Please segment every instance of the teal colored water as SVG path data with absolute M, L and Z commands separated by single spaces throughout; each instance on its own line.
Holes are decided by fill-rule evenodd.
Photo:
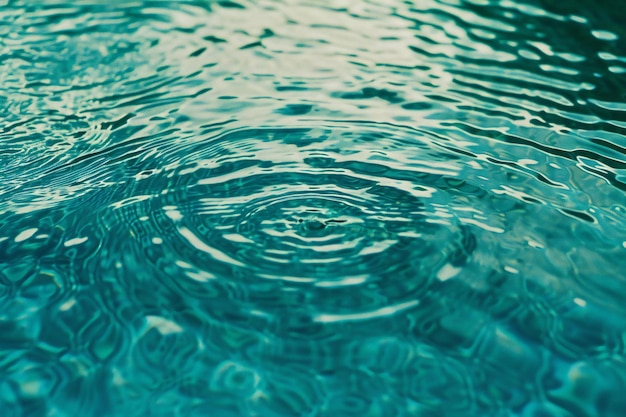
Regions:
M 459 0 L 238 0 L 182 2 L 5 2 L 0 11 L 0 417 L 400 416 L 443 417 L 620 417 L 626 416 L 626 91 L 626 11 L 619 1 Z

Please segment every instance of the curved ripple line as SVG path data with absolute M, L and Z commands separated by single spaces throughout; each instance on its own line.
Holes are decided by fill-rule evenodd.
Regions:
M 238 266 L 244 266 L 244 264 L 232 258 L 215 248 L 210 247 L 200 240 L 195 234 L 185 227 L 179 227 L 178 232 L 195 248 L 209 254 L 214 258 L 219 261 L 226 262 Z
M 320 314 L 314 317 L 315 321 L 324 323 L 343 322 L 366 320 L 388 317 L 406 310 L 408 310 L 419 305 L 419 301 L 417 300 L 410 301 L 390 306 L 383 307 L 379 309 L 367 312 L 360 313 L 338 314 Z

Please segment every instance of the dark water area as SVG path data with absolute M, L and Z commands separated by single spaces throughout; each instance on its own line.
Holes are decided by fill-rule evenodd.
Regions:
M 626 413 L 626 9 L 620 1 L 402 0 L 241 0 L 180 2 L 4 2 L 0 15 L 0 417 L 218 416 L 623 417 Z

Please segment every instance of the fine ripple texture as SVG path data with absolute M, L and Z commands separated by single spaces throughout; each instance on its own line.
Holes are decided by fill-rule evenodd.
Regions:
M 626 416 L 626 93 L 625 13 L 618 0 L 564 2 L 553 0 L 363 0 L 209 0 L 189 2 L 10 2 L 0 8 L 0 412 L 3 417 L 128 416 L 220 416 L 621 417 Z

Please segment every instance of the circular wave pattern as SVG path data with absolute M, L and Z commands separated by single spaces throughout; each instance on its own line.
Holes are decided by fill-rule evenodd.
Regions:
M 132 198 L 112 205 L 122 218 L 128 218 L 124 211 L 149 213 L 144 230 L 154 234 L 158 246 L 165 246 L 177 256 L 163 255 L 159 262 L 175 264 L 196 281 L 233 280 L 249 293 L 254 311 L 275 310 L 277 306 L 255 304 L 255 287 L 267 280 L 269 290 L 294 287 L 310 298 L 309 308 L 319 320 L 359 318 L 394 313 L 394 307 L 408 308 L 417 304 L 419 296 L 444 267 L 452 268 L 462 265 L 473 249 L 465 247 L 463 242 L 473 238 L 470 231 L 453 215 L 443 211 L 443 201 L 451 200 L 447 192 L 428 185 L 433 179 L 428 169 L 421 170 L 416 157 L 414 168 L 393 169 L 384 164 L 394 160 L 394 149 L 410 138 L 391 134 L 380 139 L 378 145 L 391 150 L 380 150 L 367 157 L 372 132 L 337 129 L 302 129 L 295 131 L 276 129 L 245 129 L 226 134 L 189 152 L 184 161 L 169 171 L 138 181 L 146 198 L 142 201 Z M 352 301 L 344 300 L 335 305 L 311 289 L 328 292 L 345 290 L 354 286 Z M 376 298 L 358 301 L 360 287 L 376 289 Z M 394 177 L 424 177 L 424 184 Z M 166 189 L 161 189 L 164 176 L 171 178 Z M 447 164 L 449 175 L 455 174 L 455 165 Z M 158 236 L 168 236 L 167 242 Z
M 42 416 L 446 416 L 620 416 L 626 415 L 625 318 L 625 137 L 623 17 L 618 1 L 403 1 L 257 0 L 169 2 L 147 0 L 128 5 L 11 2 L 0 9 L 0 285 L 0 402 L 3 417 Z

